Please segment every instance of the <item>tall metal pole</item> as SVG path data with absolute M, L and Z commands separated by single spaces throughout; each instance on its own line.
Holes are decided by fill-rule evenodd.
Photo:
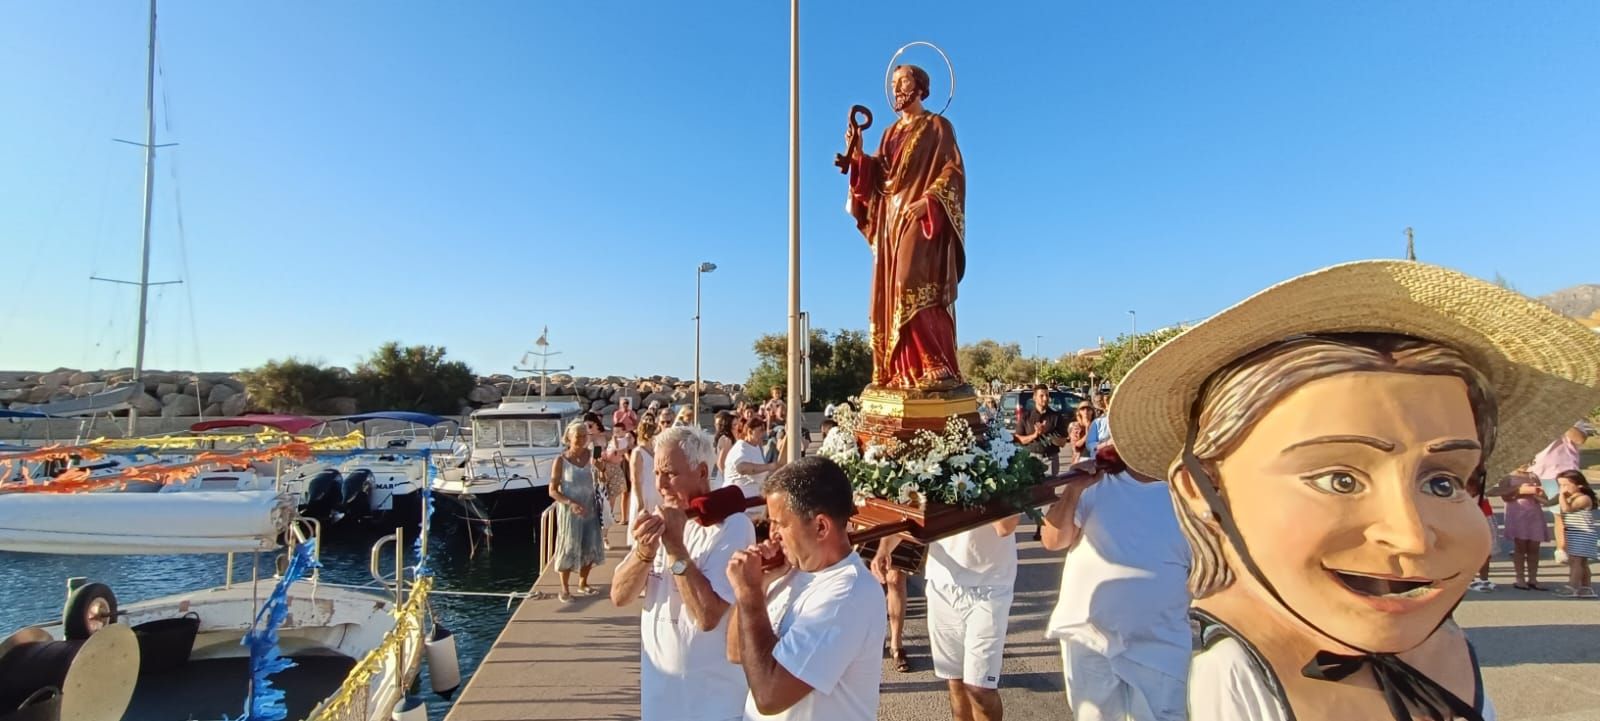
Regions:
M 801 336 L 800 299 L 799 174 L 799 0 L 791 0 L 790 59 L 789 248 L 789 334 L 787 368 L 787 457 L 789 461 L 798 461 L 802 453 L 800 428 L 803 416 L 801 410 L 801 364 L 800 353 L 804 340 Z
M 704 273 L 703 266 L 697 266 L 696 277 L 695 335 L 695 374 L 692 409 L 693 417 L 693 424 L 698 428 L 700 421 L 701 369 L 701 284 Z
M 139 288 L 139 301 L 135 366 L 133 379 L 143 393 L 142 376 L 145 353 L 146 327 L 149 281 L 150 245 L 155 151 L 155 122 L 153 101 L 156 43 L 156 1 L 150 0 L 149 35 L 147 65 L 147 132 L 145 142 L 145 170 L 141 268 Z M 138 412 L 136 406 L 129 410 L 129 435 L 136 435 Z
M 1136 313 L 1133 309 L 1128 311 L 1130 318 L 1130 332 L 1131 336 L 1138 336 L 1137 330 Z

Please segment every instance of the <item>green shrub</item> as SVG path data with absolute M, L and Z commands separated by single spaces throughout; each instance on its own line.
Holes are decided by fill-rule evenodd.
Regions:
M 241 375 L 254 409 L 283 413 L 316 414 L 324 411 L 326 402 L 332 398 L 352 395 L 350 380 L 341 370 L 327 367 L 318 361 L 304 361 L 291 357 L 283 360 L 270 360 L 258 368 L 244 371 Z

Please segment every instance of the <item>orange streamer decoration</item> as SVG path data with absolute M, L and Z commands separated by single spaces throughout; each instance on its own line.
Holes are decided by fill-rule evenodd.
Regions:
M 120 486 L 125 487 L 128 482 L 153 482 L 165 485 L 190 478 L 212 467 L 224 465 L 245 465 L 282 458 L 302 461 L 311 459 L 310 443 L 302 442 L 291 442 L 259 449 L 227 453 L 219 452 L 202 453 L 192 461 L 169 465 L 154 465 L 134 467 L 110 476 L 90 478 L 88 469 L 72 469 L 49 481 L 34 483 L 4 490 L 0 493 L 73 493 L 91 491 Z

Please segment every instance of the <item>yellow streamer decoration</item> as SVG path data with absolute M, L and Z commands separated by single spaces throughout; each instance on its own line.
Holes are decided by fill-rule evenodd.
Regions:
M 90 442 L 87 447 L 103 450 L 127 450 L 144 449 L 153 450 L 208 449 L 220 445 L 249 445 L 262 446 L 285 443 L 305 443 L 313 450 L 349 450 L 363 447 L 366 438 L 357 430 L 343 436 L 322 436 L 316 437 L 286 434 L 280 431 L 266 431 L 250 434 L 219 434 L 162 436 L 112 439 L 100 438 Z
M 364 714 L 373 678 L 383 671 L 386 661 L 393 658 L 396 671 L 405 671 L 405 657 L 411 653 L 406 644 L 413 644 L 420 665 L 422 640 L 422 623 L 427 607 L 427 602 L 434 580 L 432 576 L 423 576 L 414 582 L 407 600 L 395 613 L 395 625 L 379 645 L 367 653 L 351 670 L 337 692 L 312 711 L 306 721 L 338 721 Z M 395 681 L 402 698 L 408 679 L 402 678 Z

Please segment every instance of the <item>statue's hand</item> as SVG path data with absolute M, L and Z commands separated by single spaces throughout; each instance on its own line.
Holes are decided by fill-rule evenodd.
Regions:
M 925 197 L 921 197 L 911 203 L 906 207 L 906 211 L 914 218 L 920 219 L 926 215 L 928 208 L 928 202 Z

